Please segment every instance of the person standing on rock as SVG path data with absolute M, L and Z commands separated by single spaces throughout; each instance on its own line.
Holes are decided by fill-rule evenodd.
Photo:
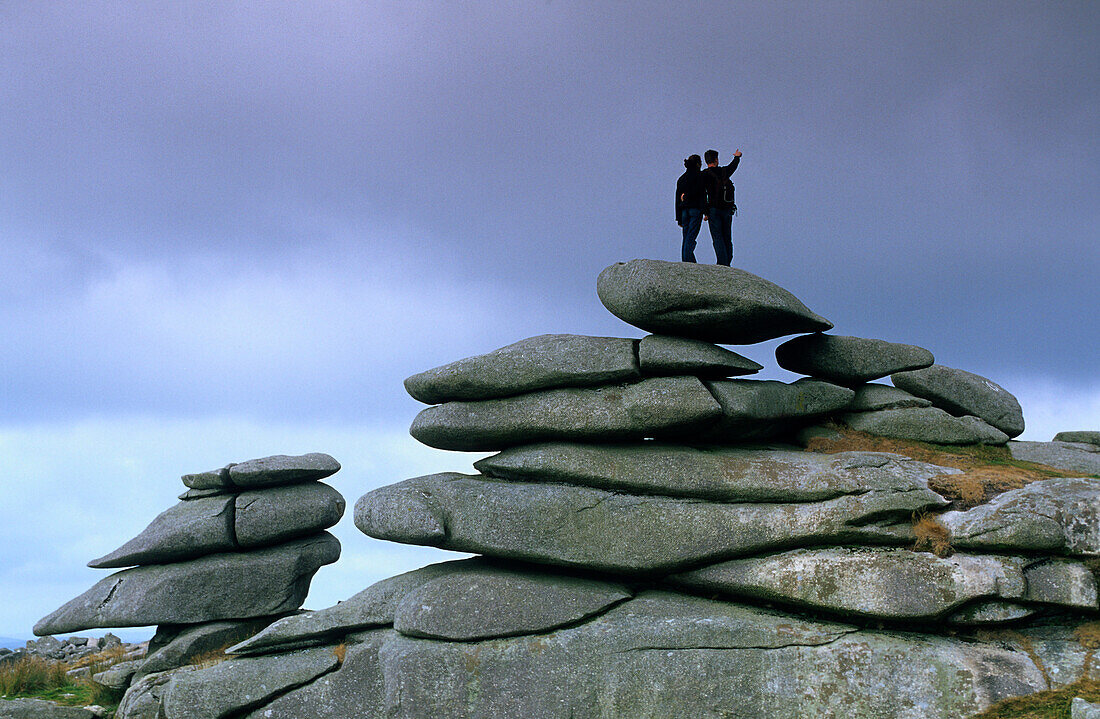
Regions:
M 734 200 L 734 187 L 729 177 L 737 170 L 742 153 L 736 149 L 732 162 L 724 167 L 718 165 L 719 152 L 712 149 L 703 153 L 707 168 L 701 172 L 707 192 L 707 213 L 704 217 L 708 224 L 718 264 L 730 266 L 733 258 L 732 231 L 732 218 L 736 211 Z
M 706 207 L 707 195 L 701 170 L 702 160 L 699 155 L 695 154 L 684 160 L 686 170 L 677 181 L 675 202 L 677 223 L 683 230 L 681 258 L 683 262 L 695 263 L 694 249 Z

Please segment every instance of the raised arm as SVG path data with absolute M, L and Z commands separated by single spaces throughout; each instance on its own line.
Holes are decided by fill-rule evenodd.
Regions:
M 730 164 L 726 166 L 725 170 L 726 170 L 727 177 L 732 175 L 736 170 L 739 164 L 742 154 L 739 149 L 734 152 L 733 159 Z

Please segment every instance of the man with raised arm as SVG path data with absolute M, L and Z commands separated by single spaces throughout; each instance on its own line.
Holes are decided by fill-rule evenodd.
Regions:
M 707 167 L 702 172 L 707 194 L 707 215 L 703 218 L 707 221 L 718 264 L 730 266 L 733 258 L 732 231 L 732 218 L 736 211 L 734 199 L 734 187 L 729 177 L 737 170 L 742 154 L 740 150 L 735 150 L 732 163 L 723 167 L 718 164 L 719 153 L 712 149 L 703 153 Z

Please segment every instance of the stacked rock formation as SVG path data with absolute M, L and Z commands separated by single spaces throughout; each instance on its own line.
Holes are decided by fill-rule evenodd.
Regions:
M 341 466 L 327 454 L 309 454 L 295 457 L 280 455 L 229 465 L 221 469 L 182 476 L 186 490 L 179 503 L 157 516 L 142 533 L 112 552 L 88 563 L 93 568 L 122 568 L 38 622 L 33 631 L 40 636 L 93 628 L 159 625 L 145 658 L 114 666 L 97 679 L 113 688 L 125 688 L 133 678 L 184 665 L 191 657 L 251 635 L 274 620 L 300 608 L 316 570 L 339 559 L 340 543 L 324 530 L 339 522 L 345 507 L 344 499 L 335 489 L 318 481 L 335 473 Z
M 373 538 L 475 553 L 478 557 L 436 564 L 381 581 L 329 609 L 282 618 L 228 651 L 237 656 L 212 668 L 147 676 L 126 695 L 119 719 L 144 716 L 136 707 L 156 706 L 166 719 L 229 717 L 301 719 L 359 716 L 400 718 L 855 717 L 969 717 L 998 700 L 1060 686 L 1100 667 L 1073 631 L 1097 617 L 1097 580 L 1082 560 L 1100 555 L 1100 480 L 1094 477 L 1041 480 L 963 512 L 928 487 L 930 478 L 959 471 L 879 452 L 814 453 L 779 443 L 830 417 L 945 442 L 1005 441 L 1016 416 L 964 399 L 975 391 L 956 370 L 943 374 L 925 349 L 810 333 L 781 347 L 780 362 L 812 375 L 792 383 L 739 379 L 762 367 L 714 343 L 737 344 L 832 328 L 790 293 L 740 269 L 637 260 L 607 268 L 598 281 L 599 297 L 613 314 L 652 334 L 641 339 L 544 335 L 412 376 L 405 388 L 429 406 L 413 421 L 412 436 L 435 448 L 496 452 L 474 463 L 478 475 L 447 473 L 415 478 L 372 491 L 356 502 L 355 524 Z M 955 546 L 950 557 L 914 550 L 913 518 L 922 515 Z M 911 373 L 917 376 L 908 391 L 868 381 Z

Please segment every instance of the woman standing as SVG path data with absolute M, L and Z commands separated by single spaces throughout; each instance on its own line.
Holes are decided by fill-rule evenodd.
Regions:
M 696 262 L 694 254 L 697 236 L 700 230 L 707 198 L 706 189 L 701 169 L 702 161 L 699 155 L 694 154 L 684 160 L 686 170 L 677 181 L 676 194 L 676 212 L 677 224 L 683 229 L 683 237 L 681 259 L 685 262 Z

